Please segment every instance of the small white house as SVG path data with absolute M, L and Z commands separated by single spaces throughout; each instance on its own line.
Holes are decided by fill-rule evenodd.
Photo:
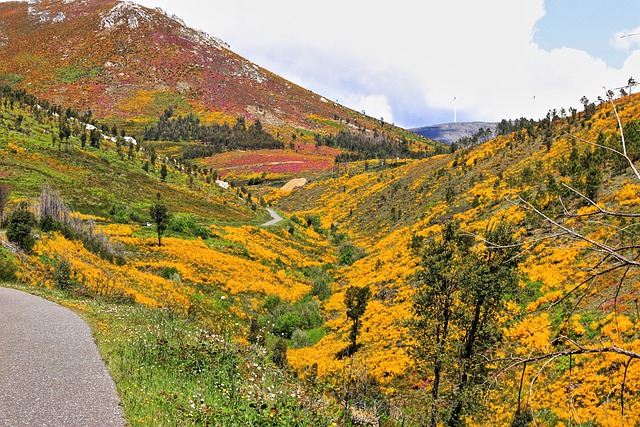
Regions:
M 229 189 L 230 184 L 228 182 L 220 181 L 222 180 L 217 180 L 215 181 L 217 185 L 226 190 Z
M 124 139 L 125 142 L 132 145 L 137 146 L 137 140 L 135 138 L 127 136 L 125 136 Z

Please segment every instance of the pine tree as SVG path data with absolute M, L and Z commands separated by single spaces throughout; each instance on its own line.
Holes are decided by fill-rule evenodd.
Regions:
M 155 223 L 157 232 L 158 242 L 158 246 L 162 246 L 162 242 L 161 239 L 164 232 L 167 228 L 171 217 L 171 215 L 166 206 L 160 203 L 160 198 L 158 194 L 158 201 L 155 205 L 150 208 L 150 213 L 151 217 Z

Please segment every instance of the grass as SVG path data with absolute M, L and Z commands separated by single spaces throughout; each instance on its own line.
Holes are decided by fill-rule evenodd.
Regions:
M 53 146 L 51 132 L 57 132 L 57 126 L 47 119 L 36 121 L 28 112 L 14 111 L 0 107 L 0 118 L 4 124 L 0 128 L 0 148 L 4 152 L 0 159 L 0 172 L 9 176 L 15 198 L 24 198 L 37 196 L 46 183 L 57 189 L 73 209 L 85 213 L 106 217 L 109 209 L 115 203 L 129 205 L 146 217 L 150 206 L 159 192 L 171 211 L 191 213 L 210 220 L 231 221 L 244 221 L 254 217 L 254 213 L 247 207 L 241 204 L 230 192 L 224 193 L 214 186 L 186 190 L 186 179 L 182 173 L 170 168 L 168 182 L 164 184 L 159 178 L 159 163 L 147 173 L 141 169 L 146 160 L 142 152 L 136 153 L 136 159 L 121 158 L 114 149 L 103 142 L 104 148 L 98 149 L 88 147 L 81 150 L 79 138 L 71 137 L 68 153 L 65 146 Z M 7 149 L 9 140 L 15 149 Z
M 91 299 L 53 289 L 20 286 L 14 283 L 4 283 L 0 285 L 11 287 L 39 295 L 69 308 L 81 315 L 92 328 L 97 345 L 111 372 L 123 404 L 128 423 L 132 426 L 289 426 L 330 425 L 332 409 L 322 396 L 295 379 L 290 373 L 275 366 L 271 360 L 270 351 L 263 347 L 232 342 L 232 327 L 220 313 L 205 321 L 183 316 L 166 310 L 117 303 L 101 298 Z
M 72 65 L 57 68 L 56 72 L 57 76 L 60 82 L 67 84 L 71 84 L 83 79 L 94 79 L 99 76 L 102 71 L 102 67 L 93 67 L 88 69 Z

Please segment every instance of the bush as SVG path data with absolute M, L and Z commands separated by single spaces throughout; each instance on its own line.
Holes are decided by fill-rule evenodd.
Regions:
M 292 340 L 292 344 L 294 348 L 302 348 L 311 346 L 311 340 L 306 332 L 305 332 L 300 329 L 296 329 L 293 333 L 291 338 Z
M 21 204 L 18 209 L 11 214 L 8 221 L 7 232 L 6 234 L 9 241 L 16 244 L 29 253 L 35 244 L 35 239 L 32 234 L 32 229 L 36 224 L 36 220 L 34 214 L 28 210 L 26 204 Z
M 307 297 L 293 305 L 294 312 L 300 313 L 303 321 L 302 326 L 305 329 L 310 329 L 318 327 L 323 324 L 323 318 L 319 307 L 317 303 L 312 297 Z
M 0 251 L 0 281 L 7 281 L 9 282 L 17 280 L 17 276 L 16 275 L 18 268 L 14 261 L 7 255 Z
M 181 281 L 181 277 L 180 273 L 177 268 L 173 267 L 165 267 L 162 271 L 160 275 L 164 279 L 172 281 L 176 283 L 180 283 Z
M 193 218 L 177 217 L 172 219 L 169 223 L 168 228 L 173 231 L 187 234 L 192 236 L 199 237 L 205 239 L 211 237 L 211 231 L 207 228 L 198 224 Z
M 109 212 L 111 218 L 113 222 L 125 224 L 131 222 L 140 222 L 141 220 L 140 216 L 128 206 L 118 204 L 114 204 L 111 208 Z
M 275 322 L 274 329 L 274 333 L 280 335 L 285 338 L 291 338 L 294 330 L 300 328 L 304 326 L 304 318 L 300 313 L 296 312 L 287 312 L 278 317 Z
M 55 286 L 59 289 L 64 290 L 68 290 L 74 287 L 74 281 L 71 274 L 71 266 L 69 262 L 63 259 L 61 260 L 57 260 L 54 264 L 53 281 Z
M 340 249 L 339 263 L 342 265 L 351 265 L 355 262 L 356 258 L 357 252 L 355 247 L 351 245 L 345 245 Z
M 287 355 L 287 345 L 284 339 L 280 338 L 276 343 L 274 348 L 272 360 L 276 365 L 281 368 L 285 368 L 288 366 Z
M 267 310 L 269 313 L 273 314 L 277 314 L 277 313 L 284 303 L 280 297 L 281 296 L 271 294 L 269 295 L 268 295 L 263 305 L 263 308 Z

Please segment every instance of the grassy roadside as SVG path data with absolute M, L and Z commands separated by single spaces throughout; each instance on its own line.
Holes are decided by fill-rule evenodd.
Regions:
M 88 298 L 57 290 L 23 286 L 12 282 L 0 284 L 37 295 L 67 307 L 81 316 L 91 327 L 97 345 L 114 378 L 130 426 L 201 426 L 205 425 L 228 426 L 319 426 L 331 424 L 331 405 L 323 395 L 298 381 L 287 371 L 274 366 L 268 351 L 260 346 L 234 342 L 223 327 L 214 328 L 196 320 L 164 310 L 122 303 L 99 298 Z

